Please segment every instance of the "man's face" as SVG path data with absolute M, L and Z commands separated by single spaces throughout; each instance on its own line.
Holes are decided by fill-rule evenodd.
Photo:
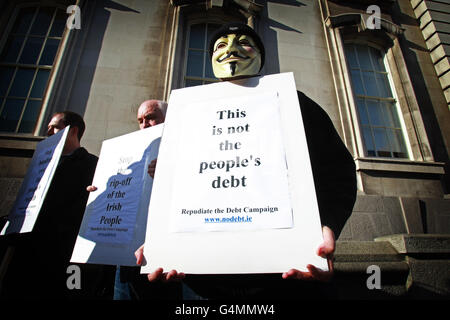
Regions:
M 149 101 L 142 103 L 138 110 L 137 117 L 138 123 L 141 130 L 164 122 L 165 118 L 156 101 Z
M 50 136 L 51 136 L 64 129 L 65 127 L 65 125 L 63 121 L 63 115 L 61 114 L 57 114 L 51 119 L 48 125 L 47 135 Z
M 261 56 L 259 51 L 255 44 L 254 40 L 248 35 L 229 34 L 216 40 L 212 57 L 212 64 L 214 75 L 218 78 L 231 78 L 256 75 L 259 71 L 261 66 Z

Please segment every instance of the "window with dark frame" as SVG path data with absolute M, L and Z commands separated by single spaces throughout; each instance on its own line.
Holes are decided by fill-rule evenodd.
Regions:
M 67 16 L 66 12 L 61 8 L 42 6 L 22 7 L 18 12 L 17 16 L 1 51 L 0 56 L 0 132 L 23 133 L 33 133 L 37 120 L 41 111 L 44 94 L 65 27 Z
M 358 113 L 359 119 L 359 123 L 364 144 L 365 156 L 372 157 L 399 158 L 408 158 L 408 154 L 404 136 L 398 112 L 397 103 L 394 97 L 389 80 L 384 61 L 384 53 L 377 49 L 368 45 L 356 44 L 345 44 L 345 53 L 351 80 L 354 98 Z
M 219 81 L 214 75 L 208 51 L 210 36 L 221 26 L 217 24 L 207 23 L 201 23 L 199 24 L 192 24 L 189 29 L 188 45 L 187 52 L 187 57 L 184 82 L 184 86 L 187 87 L 211 83 Z

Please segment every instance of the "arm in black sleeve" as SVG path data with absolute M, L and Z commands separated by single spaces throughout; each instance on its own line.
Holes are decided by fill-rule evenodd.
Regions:
M 337 239 L 351 213 L 356 199 L 356 173 L 354 160 L 335 129 L 332 122 L 324 110 L 316 103 L 301 92 L 297 91 L 304 124 L 316 191 L 321 220 L 322 225 L 328 225 L 334 232 Z

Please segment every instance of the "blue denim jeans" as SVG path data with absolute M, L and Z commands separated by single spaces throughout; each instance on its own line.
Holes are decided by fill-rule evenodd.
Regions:
M 120 266 L 117 266 L 116 269 L 115 279 L 113 300 L 131 300 L 131 295 L 130 288 L 128 282 L 121 282 L 120 279 Z

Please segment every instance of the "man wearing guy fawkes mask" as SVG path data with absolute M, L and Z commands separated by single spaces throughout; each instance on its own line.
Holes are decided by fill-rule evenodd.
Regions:
M 253 29 L 246 25 L 239 23 L 233 23 L 225 26 L 216 31 L 213 35 L 209 47 L 209 52 L 211 59 L 214 75 L 221 80 L 234 80 L 257 75 L 263 67 L 265 58 L 265 52 L 264 47 L 259 37 Z
M 166 273 L 160 268 L 147 276 L 150 281 L 163 280 L 181 280 L 200 297 L 215 299 L 222 298 L 272 298 L 276 299 L 321 298 L 334 298 L 334 288 L 330 281 L 333 275 L 333 255 L 335 248 L 335 235 L 338 236 L 351 213 L 356 199 L 356 186 L 355 165 L 352 157 L 341 140 L 330 119 L 323 109 L 301 92 L 297 91 L 302 114 L 311 162 L 323 231 L 324 242 L 317 250 L 318 255 L 328 259 L 329 271 L 323 271 L 309 264 L 307 272 L 291 269 L 282 274 L 270 275 L 185 275 L 174 270 Z M 223 81 L 230 81 L 257 76 L 264 64 L 265 58 L 264 46 L 258 34 L 250 27 L 241 23 L 232 23 L 224 26 L 215 32 L 210 41 L 209 51 L 215 76 Z M 195 295 L 184 295 L 185 299 L 196 299 Z

